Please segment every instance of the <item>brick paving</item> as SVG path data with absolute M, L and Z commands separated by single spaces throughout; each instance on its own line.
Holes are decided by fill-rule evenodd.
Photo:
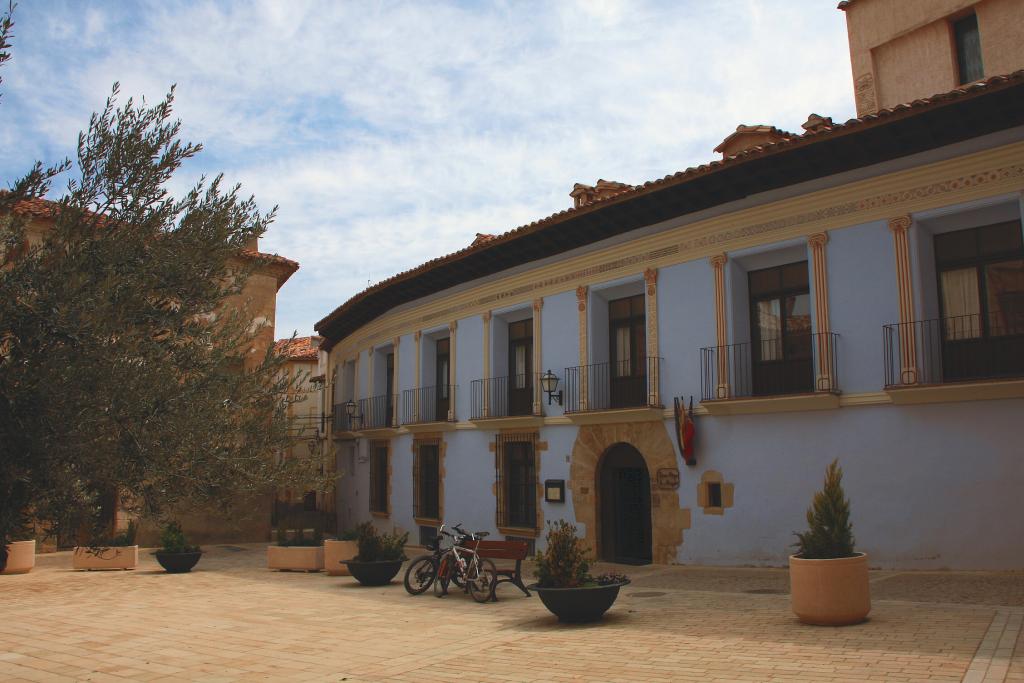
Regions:
M 887 584 L 886 599 L 875 598 L 870 621 L 853 627 L 823 628 L 800 625 L 789 612 L 784 570 L 675 567 L 620 568 L 636 577 L 600 625 L 560 626 L 535 597 L 524 598 L 512 587 L 502 586 L 500 603 L 480 605 L 463 595 L 410 597 L 399 584 L 365 589 L 346 577 L 266 571 L 260 546 L 246 546 L 236 551 L 213 546 L 192 575 L 166 575 L 145 552 L 142 567 L 132 572 L 71 572 L 69 553 L 40 556 L 38 569 L 27 575 L 0 577 L 0 681 L 232 681 L 236 680 L 319 681 L 1024 681 L 1023 610 L 1013 602 L 1021 573 L 921 573 L 915 585 L 912 573 L 872 573 L 875 589 Z M 960 597 L 960 605 L 927 598 Z M 942 589 L 943 575 L 954 589 Z

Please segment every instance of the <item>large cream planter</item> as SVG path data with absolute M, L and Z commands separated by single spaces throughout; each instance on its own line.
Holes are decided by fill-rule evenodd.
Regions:
M 324 569 L 324 550 L 322 546 L 313 547 L 307 546 L 272 546 L 267 547 L 267 556 L 268 568 L 274 570 L 319 572 Z
M 358 542 L 349 540 L 324 540 L 324 567 L 327 574 L 331 576 L 350 575 L 348 568 L 343 562 L 354 558 L 358 552 Z
M 30 540 L 28 541 L 15 541 L 10 543 L 7 547 L 8 554 L 6 566 L 0 574 L 20 574 L 27 573 L 33 569 L 35 562 L 35 554 L 36 540 Z
M 138 565 L 138 545 L 131 546 L 107 547 L 98 548 L 76 547 L 73 554 L 73 568 L 77 570 L 126 570 L 135 569 Z
M 830 559 L 806 559 L 796 556 L 790 556 L 789 561 L 792 610 L 801 621 L 808 624 L 836 626 L 861 623 L 871 610 L 867 558 L 866 553 L 859 553 L 853 557 Z

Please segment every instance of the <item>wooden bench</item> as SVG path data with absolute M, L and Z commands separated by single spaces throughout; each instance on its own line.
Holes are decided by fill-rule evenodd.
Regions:
M 515 560 L 515 567 L 496 567 L 498 578 L 492 591 L 491 600 L 497 602 L 496 591 L 497 585 L 505 582 L 513 584 L 530 597 L 531 593 L 524 584 L 522 578 L 522 561 L 528 556 L 528 544 L 524 541 L 497 541 L 481 540 L 465 542 L 464 547 L 475 549 L 480 557 L 495 560 Z

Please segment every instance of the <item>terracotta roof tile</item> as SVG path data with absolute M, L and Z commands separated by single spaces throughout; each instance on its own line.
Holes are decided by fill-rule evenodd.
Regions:
M 291 339 L 282 339 L 275 342 L 275 352 L 287 356 L 289 360 L 298 361 L 316 361 L 318 356 L 318 352 L 317 348 L 313 346 L 313 340 L 319 341 L 323 339 L 318 336 L 308 336 Z
M 351 297 L 314 325 L 318 332 L 324 333 L 330 325 L 367 296 L 434 269 L 441 264 L 461 259 L 470 254 L 492 249 L 500 249 L 505 244 L 522 236 L 546 229 L 574 216 L 601 210 L 605 205 L 616 204 L 661 188 L 681 184 L 702 176 L 795 147 L 813 144 L 824 139 L 854 134 L 887 119 L 901 118 L 966 97 L 977 95 L 998 84 L 1024 82 L 1024 69 L 1011 74 L 998 76 L 906 104 L 899 105 L 815 131 L 809 131 L 777 142 L 765 144 L 741 152 L 722 160 L 716 160 L 637 185 L 611 196 L 599 198 L 579 208 L 569 208 L 497 235 L 486 241 L 475 240 L 470 246 L 430 260 L 378 282 Z M 330 346 L 337 340 L 328 337 L 326 345 Z

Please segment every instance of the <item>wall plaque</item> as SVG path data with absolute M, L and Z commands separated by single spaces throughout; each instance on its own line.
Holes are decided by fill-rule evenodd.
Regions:
M 657 475 L 656 479 L 658 488 L 663 489 L 675 490 L 679 488 L 680 479 L 679 470 L 676 468 L 662 468 L 657 471 Z

